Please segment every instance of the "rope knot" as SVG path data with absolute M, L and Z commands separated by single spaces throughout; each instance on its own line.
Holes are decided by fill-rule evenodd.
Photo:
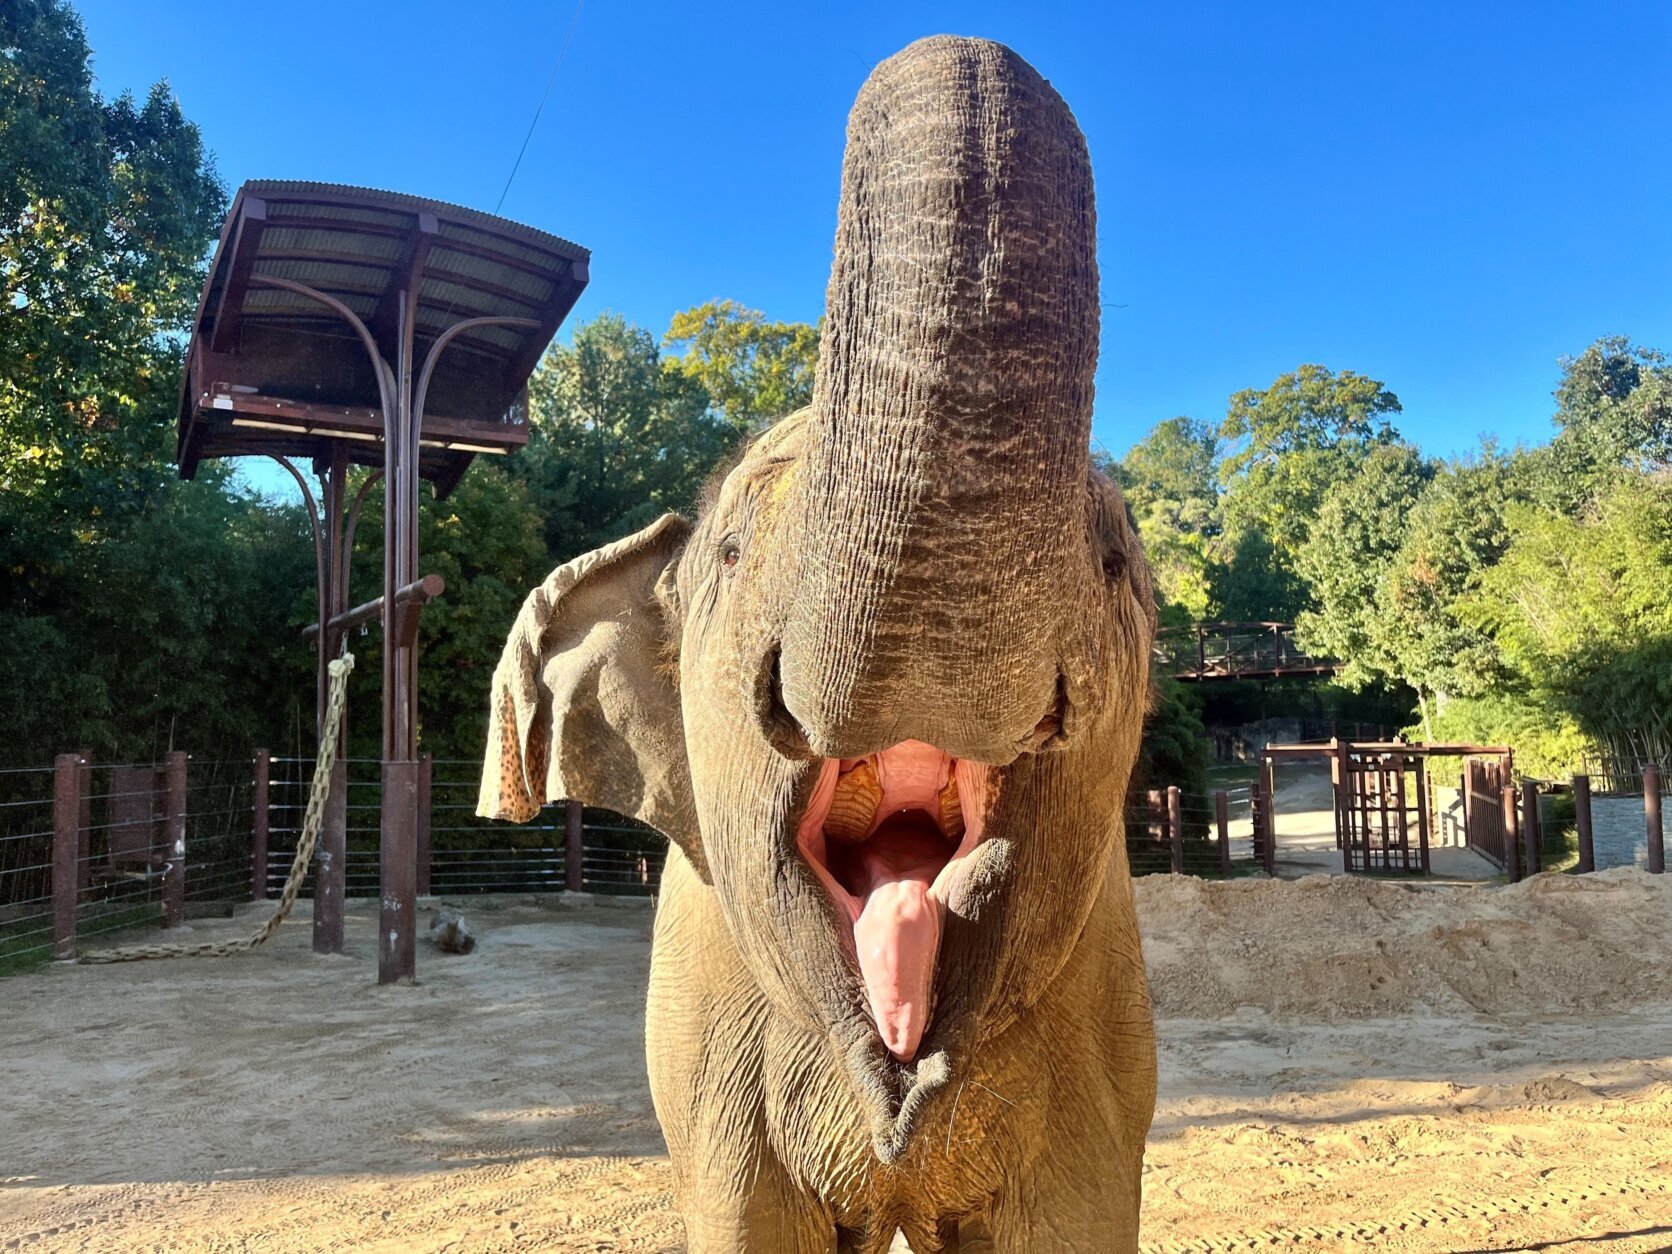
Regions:
M 354 654 L 345 652 L 340 658 L 331 661 L 328 665 L 328 671 L 331 677 L 335 678 L 345 676 L 354 669 L 355 661 Z

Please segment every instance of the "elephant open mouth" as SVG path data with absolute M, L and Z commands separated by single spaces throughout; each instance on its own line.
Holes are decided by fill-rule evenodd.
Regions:
M 811 799 L 798 827 L 798 847 L 842 916 L 851 923 L 854 949 L 872 1020 L 885 1047 L 901 1063 L 914 1059 L 932 1012 L 937 961 L 950 889 L 981 840 L 988 807 L 991 767 L 954 758 L 930 744 L 908 740 L 860 759 L 824 759 Z

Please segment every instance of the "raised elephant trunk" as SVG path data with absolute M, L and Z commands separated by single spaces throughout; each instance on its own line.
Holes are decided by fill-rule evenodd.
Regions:
M 1001 764 L 1058 730 L 1079 604 L 1063 571 L 1085 561 L 1088 447 L 1099 317 L 1092 179 L 1084 140 L 1066 104 L 1038 73 L 1001 44 L 940 36 L 919 42 L 877 67 L 860 93 L 851 116 L 814 406 L 795 492 L 802 525 L 800 594 L 786 610 L 780 659 L 782 700 L 817 755 L 852 758 L 906 740 L 926 741 L 957 757 Z

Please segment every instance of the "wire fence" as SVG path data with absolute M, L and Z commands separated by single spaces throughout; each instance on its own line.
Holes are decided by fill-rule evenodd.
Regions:
M 98 763 L 71 756 L 50 767 L 0 769 L 0 973 L 65 956 L 105 933 L 138 925 L 176 925 L 193 917 L 231 914 L 239 902 L 279 893 L 289 872 L 311 786 L 313 759 L 288 757 L 199 761 L 178 753 L 165 763 Z M 472 759 L 425 762 L 419 891 L 438 896 L 565 891 L 644 896 L 658 892 L 667 852 L 667 841 L 653 829 L 608 810 L 583 808 L 578 845 L 569 838 L 567 805 L 549 805 L 530 823 L 515 825 L 481 819 L 474 814 L 480 765 Z M 1250 789 L 1246 786 L 1203 796 L 1154 793 L 1137 799 L 1126 816 L 1126 846 L 1133 875 L 1181 872 L 1201 876 L 1250 874 L 1260 865 L 1252 834 Z M 348 897 L 377 897 L 380 887 L 381 765 L 374 759 L 349 759 L 347 773 L 345 888 Z M 301 894 L 313 893 L 314 868 L 309 868 Z M 183 843 L 184 859 L 173 856 L 177 838 Z
M 481 765 L 476 760 L 439 759 L 429 762 L 428 864 L 420 869 L 420 885 L 433 895 L 452 896 L 485 893 L 562 891 L 569 886 L 565 805 L 549 805 L 529 823 L 515 825 L 479 818 L 475 813 Z M 608 810 L 587 807 L 583 809 L 579 889 L 597 894 L 650 895 L 657 891 L 666 854 L 666 839 L 653 829 Z M 348 759 L 346 896 L 378 895 L 381 800 L 380 763 L 374 759 Z M 273 758 L 270 788 L 270 826 L 265 881 L 268 893 L 276 895 L 289 872 L 302 821 L 313 770 L 313 759 Z M 311 868 L 302 891 L 305 897 L 314 892 Z
M 1215 879 L 1253 874 L 1263 868 L 1253 839 L 1252 790 L 1248 784 L 1204 794 L 1178 793 L 1175 800 L 1171 790 L 1156 790 L 1130 800 L 1125 815 L 1125 840 L 1128 863 L 1133 876 L 1176 873 Z
M 178 754 L 178 777 L 172 779 L 167 764 L 106 764 L 71 758 L 63 766 L 0 770 L 0 974 L 48 960 L 70 935 L 79 942 L 140 923 L 180 922 L 190 915 L 230 912 L 235 901 L 248 897 L 251 765 L 248 761 L 195 761 Z M 171 858 L 176 836 L 187 853 L 182 864 Z

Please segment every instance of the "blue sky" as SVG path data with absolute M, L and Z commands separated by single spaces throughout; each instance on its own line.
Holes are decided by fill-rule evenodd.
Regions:
M 1403 430 L 1432 453 L 1459 453 L 1488 431 L 1509 442 L 1546 438 L 1559 357 L 1614 332 L 1672 351 L 1671 4 L 1226 4 L 643 4 L 588 0 L 503 212 L 592 248 L 592 283 L 576 317 L 611 308 L 660 333 L 674 311 L 713 297 L 732 297 L 778 318 L 813 320 L 822 310 L 846 113 L 868 67 L 919 36 L 950 31 L 1007 41 L 1057 85 L 1086 131 L 1097 179 L 1105 312 L 1095 435 L 1116 453 L 1171 414 L 1221 418 L 1228 394 L 1309 361 L 1382 378 L 1404 401 Z M 106 94 L 168 77 L 230 186 L 258 176 L 377 185 L 493 211 L 576 8 L 573 1 L 295 0 L 283 5 L 78 0 Z

